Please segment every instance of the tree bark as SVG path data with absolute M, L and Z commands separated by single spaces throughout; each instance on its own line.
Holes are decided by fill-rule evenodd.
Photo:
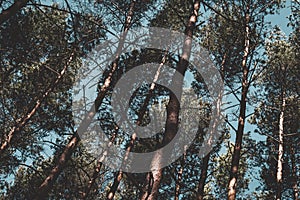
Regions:
M 238 124 L 238 129 L 236 133 L 236 136 L 234 150 L 232 158 L 230 173 L 230 178 L 228 184 L 228 197 L 227 195 L 228 200 L 235 200 L 236 196 L 236 187 L 238 175 L 240 157 L 242 145 L 242 140 L 244 132 L 245 119 L 246 107 L 246 103 L 248 88 L 248 77 L 249 69 L 247 66 L 247 59 L 249 55 L 249 48 L 250 44 L 249 33 L 249 22 L 250 18 L 249 13 L 249 6 L 248 4 L 246 9 L 245 24 L 245 46 L 243 58 L 242 63 L 243 76 L 242 77 L 242 90 L 240 102 L 240 106 Z
M 205 185 L 207 177 L 207 173 L 210 156 L 210 153 L 206 155 L 202 160 L 202 165 L 200 179 L 198 186 L 197 196 L 197 200 L 203 200 L 205 195 L 204 190 Z
M 41 97 L 41 98 L 37 100 L 34 107 L 27 113 L 22 117 L 16 120 L 17 124 L 13 127 L 12 127 L 10 131 L 7 135 L 3 143 L 0 148 L 0 155 L 8 148 L 15 134 L 21 130 L 28 122 L 34 115 L 40 107 L 43 102 L 48 96 L 55 88 L 62 78 L 66 72 L 69 65 L 72 61 L 74 57 L 74 53 L 72 53 L 67 62 L 58 76 L 54 82 L 49 86 Z
M 92 121 L 97 111 L 100 106 L 111 83 L 113 75 L 117 69 L 118 65 L 119 57 L 124 45 L 125 39 L 132 21 L 134 7 L 137 0 L 132 0 L 131 2 L 129 11 L 127 15 L 125 23 L 124 30 L 120 38 L 116 52 L 115 59 L 111 65 L 110 71 L 101 88 L 94 103 L 94 104 L 85 117 L 75 133 L 69 141 L 55 166 L 50 173 L 42 183 L 40 186 L 35 199 L 41 199 L 46 198 L 54 183 L 61 172 L 74 151 L 80 139 L 78 133 L 84 132 Z
M 145 100 L 141 108 L 138 113 L 138 119 L 136 123 L 138 125 L 140 125 L 146 112 L 147 108 L 148 105 L 156 85 L 155 82 L 157 82 L 161 69 L 165 63 L 167 55 L 167 52 L 166 52 L 157 70 L 154 78 L 150 86 L 150 88 Z M 120 171 L 116 173 L 113 184 L 108 193 L 107 198 L 109 200 L 113 199 L 115 194 L 117 190 L 121 180 L 123 176 L 123 173 L 120 169 Z M 125 165 L 128 159 L 128 156 L 133 147 L 137 136 L 136 137 L 136 133 L 133 133 L 131 137 L 131 139 L 128 146 L 126 150 L 126 154 L 124 156 L 122 163 L 122 165 Z
M 280 200 L 281 198 L 282 190 L 283 172 L 283 163 L 284 145 L 284 135 L 283 137 L 284 131 L 284 119 L 286 102 L 285 97 L 285 91 L 283 91 L 282 98 L 282 102 L 280 111 L 279 122 L 279 141 L 278 152 L 277 171 L 276 179 L 277 183 L 276 198 L 276 200 Z
M 20 9 L 26 6 L 26 4 L 30 1 L 28 0 L 20 0 L 18 1 L 17 1 L 13 4 L 7 9 L 3 11 L 2 12 L 0 15 L 0 25 L 1 25 L 6 21 L 12 16 L 16 14 Z
M 207 177 L 208 166 L 210 157 L 211 156 L 211 152 L 210 152 L 203 158 L 202 159 L 202 166 L 201 170 L 200 179 L 198 186 L 197 197 L 198 200 L 203 200 L 205 195 L 205 194 L 204 190 Z M 223 88 L 222 90 L 219 94 L 217 102 L 217 116 L 221 116 L 222 97 L 223 93 Z M 224 80 L 225 76 L 225 64 L 227 56 L 227 53 L 225 53 L 222 60 L 221 67 L 220 71 L 222 79 Z M 214 125 L 212 130 L 211 135 L 217 131 L 217 125 Z M 218 122 L 216 121 L 213 123 L 217 124 Z M 214 119 L 217 120 L 219 119 Z
M 91 179 L 88 184 L 87 188 L 84 194 L 83 195 L 82 199 L 87 199 L 94 184 L 95 184 L 97 177 L 98 179 L 98 174 L 99 174 L 101 169 L 103 165 L 103 161 L 105 158 L 108 152 L 106 149 L 102 154 L 102 157 L 98 160 L 96 165 L 94 169 L 94 171 Z M 110 139 L 110 141 L 108 145 L 108 149 L 112 144 L 113 146 L 113 143 L 117 134 L 117 132 L 119 129 L 119 127 L 117 125 L 115 128 L 115 133 Z
M 197 19 L 198 14 L 200 6 L 200 0 L 195 0 L 193 6 L 193 10 L 186 27 L 185 34 L 186 35 L 181 56 L 177 66 L 177 71 L 183 76 L 176 78 L 172 80 L 172 84 L 182 87 L 183 82 L 183 78 L 186 71 L 188 66 L 188 62 L 190 55 L 193 33 Z M 169 102 L 167 106 L 167 117 L 164 136 L 163 138 L 162 145 L 163 146 L 169 143 L 173 139 L 176 134 L 178 129 L 179 117 L 179 110 L 180 108 L 179 101 L 175 95 L 171 92 Z M 155 159 L 156 169 L 151 172 L 151 174 L 148 173 L 145 182 L 141 197 L 139 198 L 142 200 L 153 200 L 157 199 L 158 193 L 159 188 L 162 177 L 163 170 L 160 163 L 160 156 L 157 156 L 157 158 L 152 158 Z
M 180 191 L 182 178 L 183 174 L 184 166 L 186 158 L 186 150 L 187 150 L 185 146 L 184 153 L 184 154 L 181 159 L 180 164 L 180 168 L 178 172 L 177 177 L 175 189 L 175 195 L 174 200 L 179 200 Z

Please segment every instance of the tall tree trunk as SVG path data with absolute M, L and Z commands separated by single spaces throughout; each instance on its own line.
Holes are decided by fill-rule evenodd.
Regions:
M 108 149 L 107 149 L 102 153 L 102 157 L 101 158 L 97 160 L 97 163 L 94 169 L 94 171 L 92 175 L 91 179 L 88 183 L 85 193 L 82 195 L 82 199 L 87 199 L 94 184 L 95 184 L 96 180 L 97 179 L 101 169 L 103 165 L 103 162 L 105 158 L 108 153 L 108 150 L 110 146 L 114 144 L 113 143 L 116 137 L 117 133 L 119 129 L 119 127 L 117 126 L 115 126 L 115 132 L 110 139 L 110 141 L 108 145 Z
M 286 102 L 285 97 L 285 91 L 283 91 L 282 98 L 282 102 L 279 119 L 279 142 L 278 151 L 277 170 L 276 181 L 277 181 L 276 200 L 280 200 L 281 198 L 282 190 L 283 172 L 283 163 L 284 145 L 284 135 L 283 137 L 284 131 L 284 119 Z
M 29 1 L 30 0 L 17 0 L 19 1 L 15 1 L 15 3 L 11 5 L 8 9 L 5 10 L 0 13 L 0 25 L 1 25 L 11 17 L 16 14 L 19 10 L 26 6 Z
M 178 78 L 172 80 L 172 85 L 176 85 L 182 87 L 183 81 L 183 77 L 188 66 L 188 62 L 190 55 L 193 33 L 197 19 L 198 14 L 200 6 L 200 0 L 194 0 L 193 10 L 186 27 L 185 33 L 186 35 L 182 51 L 182 54 L 178 63 L 177 70 L 182 76 Z M 166 145 L 173 139 L 176 134 L 178 129 L 179 117 L 179 110 L 180 108 L 179 101 L 175 95 L 175 94 L 171 93 L 169 98 L 169 102 L 167 106 L 167 117 L 164 136 L 162 143 L 162 146 Z M 153 170 L 150 175 L 148 172 L 145 182 L 140 200 L 153 200 L 157 199 L 158 193 L 159 188 L 162 177 L 163 171 L 160 160 L 161 155 L 156 156 L 158 157 L 153 158 L 154 163 L 155 162 L 157 170 Z
M 185 145 L 184 153 L 180 161 L 180 168 L 178 172 L 177 177 L 175 188 L 175 195 L 174 200 L 179 200 L 180 188 L 183 174 L 184 166 L 186 158 L 186 151 L 187 149 Z
M 110 200 L 111 200 L 115 197 L 114 196 L 123 177 L 123 171 L 119 170 L 121 171 L 116 172 L 115 178 L 114 179 L 113 184 L 110 189 L 107 195 L 107 199 Z M 123 160 L 122 165 L 124 165 L 128 158 L 129 153 L 131 150 L 134 144 L 134 142 L 136 139 L 136 135 L 135 133 L 131 136 L 131 140 L 129 145 L 127 149 L 126 150 L 126 155 L 125 155 Z
M 292 174 L 293 184 L 292 182 L 293 188 L 294 200 L 298 200 L 299 196 L 298 189 L 297 180 L 298 182 L 297 173 L 297 172 L 295 160 L 295 150 L 293 144 L 291 147 L 291 160 L 292 170 Z
M 150 100 L 156 85 L 155 83 L 158 80 L 161 69 L 165 63 L 167 56 L 167 50 L 158 68 L 151 84 L 147 95 L 141 108 L 138 113 L 138 119 L 136 123 L 138 125 L 140 125 L 143 119 L 145 114 Z M 109 200 L 113 199 L 115 194 L 117 190 L 121 180 L 123 176 L 123 173 L 120 169 L 120 171 L 116 173 L 113 184 L 108 193 L 107 198 Z M 126 163 L 128 159 L 128 156 L 133 147 L 137 136 L 136 133 L 133 133 L 125 154 L 122 161 L 122 165 L 123 167 Z
M 67 62 L 56 79 L 46 90 L 41 97 L 36 102 L 34 107 L 27 113 L 22 117 L 16 120 L 17 124 L 13 127 L 11 129 L 7 135 L 3 143 L 0 147 L 0 155 L 8 148 L 15 134 L 21 130 L 28 122 L 34 115 L 40 107 L 43 102 L 48 96 L 55 88 L 62 78 L 66 72 L 68 67 L 72 61 L 74 57 L 74 53 L 72 53 Z
M 246 105 L 246 101 L 248 89 L 248 77 L 249 69 L 247 66 L 247 59 L 249 55 L 249 48 L 250 44 L 249 33 L 249 22 L 250 18 L 249 13 L 250 5 L 247 5 L 246 11 L 245 22 L 245 45 L 244 54 L 242 62 L 242 68 L 243 72 L 242 81 L 242 90 L 240 102 L 240 106 L 238 124 L 238 129 L 236 133 L 236 136 L 234 150 L 232 157 L 231 167 L 230 172 L 230 178 L 228 184 L 228 197 L 227 195 L 228 200 L 235 200 L 236 196 L 236 187 L 238 175 L 240 157 L 242 145 L 242 141 L 244 130 L 245 121 Z
M 56 165 L 51 171 L 50 173 L 42 183 L 39 188 L 39 190 L 37 193 L 36 199 L 41 199 L 46 198 L 54 183 L 66 164 L 69 159 L 70 159 L 71 155 L 75 149 L 80 139 L 78 133 L 83 133 L 87 129 L 94 117 L 104 98 L 107 91 L 110 86 L 112 79 L 112 77 L 116 70 L 117 70 L 119 58 L 122 51 L 127 34 L 132 20 L 134 7 L 137 0 L 132 0 L 130 6 L 129 11 L 127 15 L 125 23 L 124 30 L 120 38 L 116 52 L 115 60 L 112 62 L 109 74 L 105 80 L 103 85 L 100 90 L 94 103 L 94 104 L 85 117 L 75 133 L 71 138 L 65 148 L 63 152 L 60 156 Z
M 207 177 L 208 166 L 210 157 L 210 153 L 208 154 L 203 158 L 202 159 L 202 165 L 200 179 L 198 186 L 197 196 L 197 200 L 203 200 L 205 195 L 204 190 L 205 185 Z
M 207 177 L 207 173 L 209 164 L 209 160 L 211 155 L 211 152 L 210 152 L 203 158 L 202 159 L 202 166 L 201 170 L 200 179 L 198 186 L 197 197 L 198 200 L 203 200 L 205 195 L 204 190 Z M 217 102 L 217 116 L 221 116 L 222 97 L 223 93 L 223 88 L 219 94 Z M 222 60 L 221 67 L 220 71 L 222 79 L 224 80 L 225 76 L 225 64 L 227 57 L 227 53 L 225 53 Z M 214 125 L 212 130 L 211 132 L 211 136 L 218 131 L 217 129 L 217 125 Z M 214 123 L 216 124 L 219 122 L 215 121 Z M 215 120 L 217 120 L 216 118 Z

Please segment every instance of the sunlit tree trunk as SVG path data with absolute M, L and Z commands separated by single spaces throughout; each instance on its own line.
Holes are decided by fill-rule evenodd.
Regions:
M 277 182 L 276 199 L 276 200 L 280 200 L 281 198 L 282 189 L 283 173 L 283 164 L 284 146 L 284 135 L 283 137 L 284 131 L 284 119 L 286 102 L 285 97 L 285 91 L 283 91 L 282 98 L 282 102 L 280 111 L 279 122 L 279 134 L 278 132 L 279 138 L 278 152 L 277 169 L 277 173 L 276 178 Z
M 155 83 L 157 82 L 162 68 L 165 63 L 167 55 L 167 52 L 166 52 L 158 68 L 151 84 L 147 95 L 141 108 L 138 113 L 138 119 L 136 123 L 138 125 L 140 125 L 141 124 L 145 114 L 152 95 L 154 91 L 156 85 Z M 123 173 L 120 169 L 120 171 L 116 173 L 113 184 L 108 193 L 107 198 L 109 200 L 113 199 L 115 194 L 117 190 L 121 180 L 123 176 Z M 133 133 L 131 137 L 131 139 L 129 143 L 122 161 L 122 165 L 124 166 L 128 160 L 128 156 L 131 151 L 133 147 L 137 136 L 136 133 Z
M 236 133 L 236 136 L 234 150 L 232 157 L 231 167 L 230 172 L 230 178 L 228 184 L 228 197 L 227 195 L 228 200 L 234 200 L 236 197 L 236 187 L 238 176 L 239 164 L 241 152 L 242 145 L 242 141 L 244 130 L 245 121 L 246 105 L 246 101 L 248 89 L 248 77 L 249 69 L 247 66 L 247 59 L 249 55 L 249 48 L 250 44 L 249 33 L 249 17 L 250 19 L 249 12 L 249 6 L 251 5 L 247 5 L 245 19 L 245 46 L 243 58 L 242 63 L 242 69 L 243 73 L 242 80 L 242 90 L 240 102 L 240 106 L 238 122 L 238 129 Z
M 185 32 L 186 36 L 183 47 L 182 52 L 182 56 L 181 56 L 177 67 L 177 71 L 183 75 L 183 76 L 172 80 L 172 84 L 175 84 L 182 87 L 183 81 L 183 77 L 188 66 L 188 62 L 190 55 L 193 34 L 200 6 L 200 1 L 194 1 L 192 15 L 191 15 L 187 24 Z M 157 199 L 158 193 L 159 188 L 163 173 L 163 170 L 161 166 L 161 155 L 157 155 L 152 162 L 156 165 L 156 170 L 153 170 L 150 175 L 148 172 L 140 200 L 153 200 Z M 162 146 L 169 143 L 173 138 L 177 132 L 178 128 L 179 116 L 179 111 L 180 105 L 175 94 L 171 93 L 170 95 L 169 102 L 167 106 L 167 117 L 164 136 L 162 143 Z
M 132 21 L 134 7 L 137 0 L 132 0 L 130 6 L 125 22 L 124 30 L 120 38 L 117 49 L 115 54 L 115 58 L 111 65 L 109 74 L 105 80 L 103 85 L 98 93 L 97 97 L 94 104 L 90 110 L 86 115 L 76 132 L 69 141 L 65 148 L 63 152 L 60 156 L 56 165 L 51 171 L 50 173 L 42 183 L 39 188 L 36 198 L 37 199 L 45 198 L 48 194 L 57 178 L 70 158 L 78 143 L 80 139 L 78 133 L 86 130 L 93 119 L 104 98 L 107 91 L 110 86 L 112 79 L 113 75 L 117 69 L 118 65 L 119 58 L 122 51 L 127 34 Z

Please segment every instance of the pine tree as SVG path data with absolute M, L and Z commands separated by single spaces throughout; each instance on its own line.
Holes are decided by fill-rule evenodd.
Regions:
M 266 196 L 269 198 L 274 198 L 279 199 L 292 197 L 292 190 L 297 187 L 297 178 L 294 170 L 297 164 L 295 160 L 296 153 L 295 150 L 295 145 L 300 141 L 297 133 L 299 128 L 297 123 L 293 121 L 299 117 L 299 110 L 298 106 L 299 102 L 298 98 L 299 94 L 297 87 L 294 83 L 298 79 L 297 74 L 299 74 L 297 67 L 297 50 L 284 37 L 278 28 L 276 28 L 271 39 L 271 41 L 268 45 L 268 67 L 262 76 L 261 81 L 263 86 L 264 94 L 261 98 L 261 105 L 256 109 L 257 123 L 260 133 L 267 136 L 267 143 L 266 150 L 267 154 L 266 167 L 263 167 L 262 172 L 262 177 L 265 183 Z

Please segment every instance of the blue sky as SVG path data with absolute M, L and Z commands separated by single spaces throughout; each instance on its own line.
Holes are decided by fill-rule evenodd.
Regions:
M 291 32 L 291 27 L 287 27 L 288 22 L 288 17 L 291 13 L 290 7 L 291 5 L 291 1 L 286 1 L 285 6 L 285 8 L 281 9 L 280 10 L 279 14 L 277 14 L 266 17 L 267 21 L 269 21 L 273 24 L 271 25 L 278 25 L 281 29 L 286 35 L 287 37 Z

